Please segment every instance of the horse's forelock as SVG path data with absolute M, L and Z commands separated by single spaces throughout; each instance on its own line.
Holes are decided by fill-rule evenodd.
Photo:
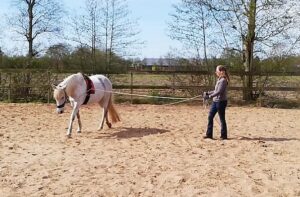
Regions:
M 54 95 L 54 99 L 59 100 L 63 95 L 64 94 L 63 89 L 57 88 L 54 90 L 53 97 Z

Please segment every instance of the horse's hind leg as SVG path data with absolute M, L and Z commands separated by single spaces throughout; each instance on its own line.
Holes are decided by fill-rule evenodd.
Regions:
M 108 112 L 107 108 L 103 107 L 103 110 L 101 122 L 98 128 L 98 130 L 102 130 L 104 125 L 104 120 L 107 116 L 107 112 Z
M 111 128 L 111 124 L 108 119 L 108 109 L 110 102 L 111 94 L 105 94 L 105 96 L 103 98 L 99 103 L 100 105 L 103 109 L 103 111 L 102 120 L 98 129 L 99 130 L 103 129 L 104 123 L 104 119 L 106 120 L 106 124 L 107 124 L 109 128 Z
M 77 132 L 80 133 L 81 133 L 81 130 L 82 126 L 80 117 L 79 110 L 77 114 L 78 123 L 78 127 Z
M 106 123 L 109 128 L 113 127 L 111 126 L 113 125 L 109 122 L 108 118 L 108 114 L 106 114 Z

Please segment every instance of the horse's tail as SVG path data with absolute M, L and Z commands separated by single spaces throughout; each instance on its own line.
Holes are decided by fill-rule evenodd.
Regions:
M 120 121 L 120 118 L 118 113 L 115 108 L 113 104 L 112 97 L 111 95 L 110 98 L 108 106 L 108 113 L 110 118 L 112 122 L 112 123 L 116 123 L 116 122 Z

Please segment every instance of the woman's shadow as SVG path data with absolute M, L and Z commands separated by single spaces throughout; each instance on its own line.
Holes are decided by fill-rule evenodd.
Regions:
M 117 138 L 121 139 L 134 138 L 139 138 L 150 135 L 162 134 L 170 131 L 165 129 L 151 128 L 136 128 L 128 127 L 124 127 L 122 128 L 114 129 L 118 131 L 117 132 L 111 133 L 102 133 L 102 135 L 95 138 L 98 138 L 96 139 L 105 138 Z

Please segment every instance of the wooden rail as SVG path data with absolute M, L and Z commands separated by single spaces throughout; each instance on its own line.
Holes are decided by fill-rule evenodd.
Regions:
M 171 79 L 170 84 L 166 85 L 146 85 L 134 84 L 133 76 L 138 75 L 147 75 L 151 74 L 164 75 L 171 75 L 175 76 L 177 74 L 196 75 L 194 74 L 203 75 L 212 75 L 205 71 L 134 71 L 126 74 L 130 74 L 129 84 L 113 84 L 114 91 L 118 90 L 123 89 L 129 90 L 132 95 L 135 90 L 142 90 L 140 89 L 149 90 L 186 90 L 191 89 L 204 91 L 213 89 L 214 87 L 210 86 L 194 85 L 176 85 L 174 77 Z M 57 73 L 53 74 L 47 70 L 48 74 L 44 76 L 46 82 L 38 84 L 21 84 L 23 83 L 15 84 L 12 81 L 13 75 L 16 73 L 23 73 L 16 69 L 0 69 L 0 77 L 1 81 L 0 86 L 0 100 L 6 100 L 11 101 L 14 95 L 12 94 L 19 88 L 28 88 L 33 90 L 38 91 L 46 96 L 45 100 L 49 103 L 52 98 L 52 92 L 51 83 L 55 77 L 53 76 L 58 74 Z M 262 87 L 263 91 L 283 91 L 300 92 L 300 85 L 296 86 L 288 87 L 279 86 L 282 84 L 278 84 L 277 86 L 272 86 Z M 267 76 L 300 76 L 300 72 L 271 72 L 267 73 L 255 73 L 252 75 Z M 241 86 L 229 86 L 230 90 L 242 91 L 246 89 Z M 39 73 L 45 73 L 45 70 L 26 70 L 26 72 Z M 231 75 L 242 76 L 246 74 L 245 72 L 232 72 Z M 253 86 L 252 91 L 257 91 L 262 90 L 258 87 Z M 2 78 L 2 73 L 6 75 L 6 79 Z M 63 73 L 62 76 L 65 75 L 66 76 L 70 74 L 66 73 Z M 74 71 L 73 73 L 78 73 Z
M 161 74 L 165 75 L 180 74 L 185 74 L 204 75 L 210 75 L 213 73 L 206 71 L 132 71 L 132 73 L 137 74 Z M 255 72 L 251 73 L 254 76 L 300 76 L 300 71 L 290 72 L 279 72 L 272 71 L 268 72 Z M 243 76 L 251 74 L 248 72 L 242 71 L 230 71 L 231 76 L 232 75 L 239 76 Z
M 0 69 L 0 73 L 46 73 L 44 72 L 70 74 L 81 72 L 88 74 L 96 74 L 94 73 L 103 74 L 131 74 L 129 73 L 138 74 L 160 74 L 164 75 L 179 74 L 188 74 L 205 75 L 209 75 L 213 74 L 213 73 L 203 70 L 131 70 L 126 73 L 122 72 L 122 73 L 116 71 L 107 73 L 102 71 L 102 70 L 97 71 L 85 70 L 81 71 L 77 70 L 64 70 L 44 69 L 2 69 L 4 68 Z M 251 74 L 254 76 L 300 76 L 300 71 L 286 71 L 282 72 L 276 71 L 262 71 L 260 72 L 252 72 Z M 231 75 L 241 76 L 245 75 L 249 75 L 249 72 L 242 71 L 238 71 L 232 70 L 234 71 L 229 71 Z
M 200 90 L 207 89 L 213 89 L 213 87 L 211 86 L 181 86 L 163 85 L 158 86 L 152 85 L 114 85 L 113 88 L 116 89 L 175 89 L 179 90 L 186 89 L 202 89 Z M 264 87 L 263 89 L 266 91 L 300 91 L 300 86 L 298 87 Z M 245 89 L 244 87 L 229 87 L 229 90 L 236 90 L 241 91 Z M 253 87 L 252 90 L 259 90 L 259 88 L 257 87 Z

